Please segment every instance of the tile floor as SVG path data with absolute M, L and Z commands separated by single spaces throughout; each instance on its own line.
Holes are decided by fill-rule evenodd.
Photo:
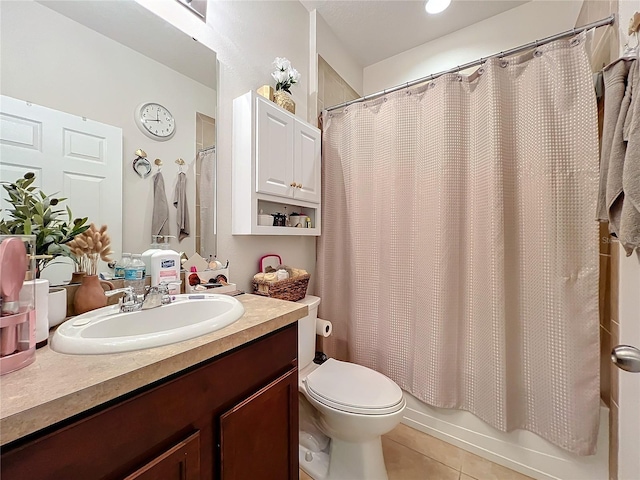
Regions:
M 429 435 L 423 433 L 400 423 L 398 427 L 383 437 L 382 442 L 389 480 L 531 480 L 529 477 L 479 457 Z M 300 469 L 300 480 L 311 480 L 311 478 Z

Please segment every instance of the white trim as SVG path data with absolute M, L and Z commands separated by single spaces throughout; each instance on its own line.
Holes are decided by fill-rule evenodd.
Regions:
M 605 480 L 609 478 L 608 459 L 609 410 L 605 405 L 601 406 L 597 451 L 596 455 L 587 457 L 579 457 L 557 447 L 531 432 L 521 430 L 505 433 L 496 430 L 469 412 L 431 407 L 423 403 L 408 393 L 404 392 L 407 402 L 402 423 L 498 464 L 540 480 Z

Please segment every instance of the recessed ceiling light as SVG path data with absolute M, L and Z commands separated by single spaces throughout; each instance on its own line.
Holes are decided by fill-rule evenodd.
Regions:
M 452 0 L 428 0 L 425 5 L 425 9 L 427 13 L 432 14 L 436 14 L 440 13 L 446 9 L 450 4 Z

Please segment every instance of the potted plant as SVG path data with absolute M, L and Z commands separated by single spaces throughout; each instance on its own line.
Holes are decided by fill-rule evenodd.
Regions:
M 68 257 L 75 261 L 71 251 L 67 244 L 73 238 L 89 229 L 86 217 L 73 219 L 72 213 L 68 205 L 65 210 L 59 206 L 67 198 L 59 198 L 45 193 L 33 184 L 35 177 L 35 173 L 29 172 L 14 183 L 2 182 L 2 186 L 7 192 L 9 196 L 8 202 L 12 205 L 13 209 L 7 209 L 8 218 L 0 219 L 0 233 L 8 235 L 34 235 L 36 239 L 36 277 L 39 278 L 43 269 L 58 257 Z
M 293 114 L 295 114 L 295 104 L 291 97 L 290 87 L 299 81 L 301 74 L 293 67 L 288 59 L 281 57 L 276 57 L 273 63 L 276 69 L 272 74 L 272 76 L 276 82 L 276 90 L 274 94 L 274 102 L 287 110 Z

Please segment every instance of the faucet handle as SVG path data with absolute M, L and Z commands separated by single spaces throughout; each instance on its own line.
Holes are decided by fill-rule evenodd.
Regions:
M 130 286 L 127 287 L 105 291 L 104 294 L 108 297 L 109 297 L 122 293 L 126 294 L 123 296 L 125 297 L 132 297 L 134 294 L 133 288 Z
M 181 286 L 181 282 L 177 281 L 162 281 L 157 286 L 160 293 L 167 294 L 170 292 L 172 286 Z
M 109 297 L 122 293 L 124 293 L 123 297 L 119 301 L 120 306 L 122 311 L 130 307 L 133 308 L 134 305 L 141 303 L 141 300 L 137 294 L 136 294 L 131 286 L 126 287 L 105 292 L 105 295 Z

